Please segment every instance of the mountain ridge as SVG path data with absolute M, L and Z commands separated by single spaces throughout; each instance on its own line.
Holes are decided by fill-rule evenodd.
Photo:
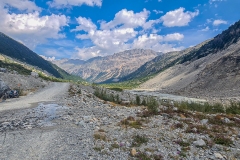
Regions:
M 112 82 L 120 77 L 121 77 L 130 73 L 149 60 L 161 54 L 163 54 L 149 49 L 131 49 L 133 50 L 128 50 L 110 55 L 109 56 L 93 58 L 86 61 L 84 63 L 77 66 L 73 64 L 66 62 L 56 61 L 52 62 L 54 63 L 63 69 L 73 74 L 78 75 L 83 78 L 87 80 L 92 82 L 99 83 L 107 80 L 111 80 Z

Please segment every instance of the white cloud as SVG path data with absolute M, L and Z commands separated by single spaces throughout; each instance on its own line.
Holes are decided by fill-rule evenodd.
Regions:
M 63 8 L 73 6 L 80 6 L 86 4 L 84 5 L 92 6 L 96 6 L 101 7 L 102 5 L 102 0 L 53 0 L 52 2 L 50 1 L 47 3 L 51 6 L 49 7 Z
M 219 20 L 221 19 L 217 20 L 214 20 L 213 23 L 214 26 L 217 26 L 221 24 L 227 24 L 227 21 L 223 20 Z
M 15 38 L 20 40 L 25 44 L 32 49 L 36 47 L 37 44 L 46 42 L 47 39 L 50 38 L 56 39 L 65 37 L 65 35 L 60 33 L 62 27 L 67 26 L 68 19 L 67 17 L 63 15 L 59 15 L 41 16 L 38 12 L 23 14 L 13 14 L 15 13 L 9 14 L 6 9 L 0 12 L 0 30 L 5 33 Z
M 146 48 L 161 52 L 165 53 L 171 51 L 175 51 L 183 49 L 183 47 L 174 47 L 174 45 L 166 43 L 163 42 L 166 40 L 168 40 L 168 37 L 172 37 L 172 35 L 160 36 L 162 35 L 150 34 L 149 36 L 145 34 L 144 34 L 135 39 L 132 45 L 132 48 Z M 171 41 L 174 39 L 170 40 L 169 38 L 169 41 Z
M 201 30 L 202 31 L 209 31 L 210 28 L 207 26 L 207 27 Z
M 188 12 L 190 11 L 184 12 L 185 8 L 180 7 L 180 8 L 173 11 L 170 11 L 165 14 L 165 15 L 160 18 L 163 22 L 163 25 L 169 27 L 180 26 L 184 26 L 188 25 L 188 24 L 193 18 L 199 14 L 199 11 L 197 10 L 194 12 Z
M 160 31 L 154 28 L 154 24 L 159 23 L 159 19 L 155 20 L 151 20 L 147 21 L 150 12 L 144 9 L 142 12 L 136 13 L 123 9 L 116 14 L 113 20 L 106 22 L 100 21 L 100 29 L 93 23 L 91 19 L 87 19 L 83 17 L 76 18 L 79 24 L 75 29 L 71 31 L 83 31 L 87 33 L 77 34 L 76 38 L 78 38 L 82 40 L 86 39 L 90 39 L 92 43 L 91 47 L 80 48 L 78 47 L 75 48 L 76 52 L 72 58 L 76 58 L 87 59 L 98 56 L 104 56 L 122 51 L 129 49 L 140 48 L 151 49 L 162 52 L 173 51 L 182 49 L 182 47 L 176 47 L 172 44 L 167 44 L 170 42 L 180 41 L 184 38 L 184 34 L 176 33 L 166 35 L 162 35 L 154 34 Z M 146 34 L 146 30 L 149 33 L 151 34 Z
M 17 9 L 21 11 L 25 11 L 29 12 L 36 11 L 41 11 L 41 8 L 37 6 L 36 5 L 35 3 L 29 0 L 1 0 L 0 3 L 0 7 L 3 8 L 5 7 L 10 8 L 12 7 Z
M 160 10 L 153 10 L 153 12 L 155 12 L 157 14 L 162 14 L 164 12 Z
M 56 59 L 53 55 L 53 57 L 47 57 L 43 55 L 40 55 L 42 58 L 48 61 L 54 61 Z
M 184 37 L 184 35 L 179 33 L 172 33 L 174 34 L 169 34 L 165 36 L 164 37 L 164 41 L 181 41 Z
M 75 27 L 77 28 L 70 31 L 83 31 L 88 32 L 92 30 L 96 30 L 97 28 L 95 24 L 90 20 L 92 19 L 88 19 L 83 17 L 79 17 L 78 16 L 77 21 L 79 25 L 80 26 Z
M 141 12 L 137 13 L 132 12 L 134 11 L 129 11 L 125 9 L 122 10 L 115 14 L 115 16 L 113 20 L 109 22 L 102 21 L 101 24 L 101 29 L 112 29 L 117 27 L 126 28 L 134 28 L 142 26 L 146 21 L 150 13 L 150 12 L 145 9 Z

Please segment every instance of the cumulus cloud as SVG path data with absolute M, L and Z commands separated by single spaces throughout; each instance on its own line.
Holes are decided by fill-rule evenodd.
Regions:
M 169 27 L 180 26 L 184 26 L 188 25 L 191 20 L 200 13 L 199 12 L 197 9 L 195 12 L 190 12 L 188 11 L 184 12 L 185 8 L 180 7 L 180 8 L 173 11 L 170 11 L 165 14 L 165 15 L 160 18 L 163 22 L 163 25 Z
M 70 30 L 73 31 L 83 31 L 88 32 L 92 30 L 96 30 L 97 28 L 95 24 L 90 20 L 92 19 L 88 19 L 83 17 L 79 17 L 78 16 L 77 21 L 79 25 L 80 26 L 78 26 L 74 29 Z
M 52 0 L 54 1 L 50 1 L 47 3 L 51 6 L 49 7 L 63 8 L 73 6 L 80 6 L 84 4 L 90 6 L 96 6 L 101 7 L 102 3 L 102 0 Z
M 176 33 L 164 35 L 155 34 L 158 32 L 153 26 L 161 21 L 159 19 L 155 20 L 147 20 L 150 12 L 145 9 L 138 13 L 124 9 L 115 14 L 114 19 L 108 22 L 100 21 L 100 26 L 98 29 L 97 25 L 93 23 L 91 19 L 87 19 L 83 17 L 78 17 L 77 20 L 79 24 L 73 31 L 80 32 L 84 31 L 86 33 L 77 34 L 77 38 L 82 39 L 80 40 L 90 39 L 92 43 L 92 46 L 83 48 L 75 47 L 76 53 L 72 58 L 76 58 L 87 59 L 98 56 L 104 56 L 122 51 L 124 50 L 138 48 L 152 49 L 156 51 L 165 52 L 179 50 L 183 47 L 176 47 L 172 42 L 180 41 L 184 38 L 184 34 Z M 170 41 L 172 44 L 169 44 Z M 148 32 L 144 31 L 148 30 Z
M 223 20 L 219 20 L 221 19 L 217 20 L 214 20 L 213 23 L 214 26 L 217 26 L 221 24 L 227 24 L 227 21 Z
M 30 48 L 33 49 L 35 48 L 37 44 L 40 44 L 45 42 L 50 38 L 56 39 L 65 37 L 65 35 L 61 33 L 62 27 L 67 26 L 68 21 L 68 17 L 67 17 L 63 15 L 54 15 L 56 14 L 41 16 L 40 14 L 37 10 L 31 13 L 19 13 L 21 14 L 9 13 L 9 9 L 4 7 L 10 4 L 11 3 L 5 4 L 1 3 L 0 8 L 0 30 L 6 34 L 9 35 L 22 42 Z M 20 8 L 23 9 L 24 11 L 24 8 Z M 11 2 L 13 1 L 8 1 Z M 30 3 L 25 3 L 28 4 Z
M 109 22 L 102 21 L 101 24 L 101 29 L 111 29 L 115 28 L 119 26 L 122 28 L 134 28 L 144 25 L 146 21 L 150 13 L 150 12 L 145 9 L 141 12 L 137 13 L 132 12 L 134 11 L 129 11 L 125 9 L 122 10 L 115 14 L 115 16 L 113 20 Z
M 21 11 L 25 11 L 29 12 L 36 11 L 41 11 L 41 8 L 37 6 L 36 5 L 35 3 L 29 0 L 1 0 L 0 2 L 0 6 L 1 8 L 5 7 L 10 8 L 12 7 L 17 9 Z

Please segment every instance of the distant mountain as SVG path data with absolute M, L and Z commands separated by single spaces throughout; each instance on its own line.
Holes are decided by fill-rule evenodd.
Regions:
M 177 64 L 180 64 L 189 63 L 201 58 L 204 57 L 208 56 L 210 54 L 214 54 L 219 52 L 227 48 L 238 41 L 240 36 L 240 20 L 233 25 L 229 27 L 230 28 L 226 30 L 212 39 L 202 43 L 194 47 L 178 52 L 170 52 L 163 55 L 161 55 L 150 61 L 145 64 L 138 69 L 134 72 L 120 79 L 120 81 L 124 81 L 137 79 L 156 74 L 161 72 Z
M 201 96 L 210 98 L 215 96 L 218 97 L 239 97 L 240 89 L 240 21 L 239 21 L 209 41 L 189 49 L 186 53 L 177 52 L 177 58 L 173 58 L 172 53 L 167 53 L 164 57 L 172 57 L 169 59 L 160 58 L 157 60 L 148 62 L 149 66 L 145 65 L 145 70 L 141 70 L 146 76 L 155 73 L 155 77 L 147 81 L 139 86 L 139 89 L 156 90 L 163 92 L 192 96 Z M 140 78 L 137 76 L 133 76 L 129 79 Z M 154 66 L 156 70 L 151 69 Z M 143 68 L 143 66 L 139 68 Z
M 151 50 L 137 49 L 132 49 L 134 50 L 129 50 L 104 57 L 96 57 L 88 60 L 84 62 L 80 60 L 59 60 L 52 62 L 54 63 L 60 67 L 68 72 L 79 76 L 89 81 L 93 82 L 98 83 L 106 81 L 110 82 L 114 82 L 118 81 L 118 79 L 129 74 L 135 70 L 146 62 L 152 59 L 161 54 L 161 53 L 156 52 Z
M 41 70 L 46 71 L 52 75 L 58 78 L 69 79 L 76 79 L 81 80 L 81 78 L 80 77 L 76 77 L 71 75 L 57 66 L 48 61 L 45 60 L 40 56 L 22 44 L 13 39 L 6 35 L 0 32 L 0 53 L 9 57 L 15 59 L 19 61 L 36 67 Z

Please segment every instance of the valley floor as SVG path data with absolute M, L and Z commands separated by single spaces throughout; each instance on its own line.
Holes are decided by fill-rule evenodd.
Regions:
M 145 115 L 146 107 L 142 106 L 133 106 L 129 107 L 108 102 L 103 101 L 93 95 L 94 89 L 90 87 L 77 85 L 71 85 L 60 83 L 52 83 L 47 88 L 28 97 L 29 102 L 23 103 L 27 98 L 23 98 L 16 102 L 8 102 L 0 103 L 1 108 L 0 115 L 0 159 L 6 160 L 25 159 L 23 160 L 45 159 L 100 159 L 104 160 L 109 159 L 179 159 L 240 159 L 240 115 L 211 114 L 204 114 L 193 112 L 183 112 L 174 107 L 170 108 L 162 105 L 159 108 L 159 114 L 150 116 Z

